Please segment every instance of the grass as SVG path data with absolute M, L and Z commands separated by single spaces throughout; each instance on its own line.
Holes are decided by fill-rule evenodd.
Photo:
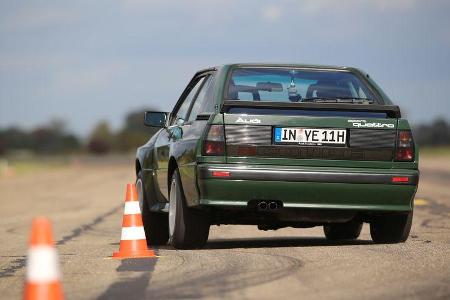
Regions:
M 74 155 L 35 155 L 31 153 L 25 153 L 19 155 L 4 157 L 0 157 L 0 178 L 5 177 L 10 177 L 16 175 L 39 173 L 57 170 L 70 167 L 82 165 L 93 165 L 102 166 L 121 165 L 125 164 L 130 166 L 131 169 L 134 165 L 135 153 L 117 154 L 113 154 L 101 156 L 86 155 L 82 154 Z
M 20 161 L 16 162 L 12 162 L 10 165 L 14 170 L 17 174 L 21 174 L 35 172 L 40 171 L 53 170 L 64 166 L 68 163 L 65 163 L 61 161 L 43 161 L 45 162 L 39 161 Z
M 68 165 L 69 161 L 66 159 L 59 157 L 54 158 L 44 157 L 28 157 L 30 158 L 12 159 L 0 159 L 0 177 L 11 175 L 19 175 L 40 172 L 59 169 Z

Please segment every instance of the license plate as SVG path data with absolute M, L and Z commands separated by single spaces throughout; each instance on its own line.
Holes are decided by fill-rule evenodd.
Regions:
M 287 128 L 275 128 L 274 137 L 274 141 L 279 144 L 288 143 L 293 143 L 303 145 L 345 145 L 346 141 L 347 131 L 344 129 L 326 129 L 304 128 L 295 128 L 289 127 Z

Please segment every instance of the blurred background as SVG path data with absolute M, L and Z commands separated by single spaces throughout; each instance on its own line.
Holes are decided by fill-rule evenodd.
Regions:
M 60 257 L 64 290 L 69 299 L 150 299 L 177 298 L 259 299 L 294 298 L 302 295 L 308 299 L 450 299 L 450 26 L 450 0 L 197 0 L 181 1 L 159 0 L 0 0 L 0 299 L 19 299 L 24 286 L 28 234 L 32 218 L 41 215 L 49 217 L 54 225 L 55 240 Z M 210 66 L 239 62 L 301 63 L 351 66 L 363 69 L 381 86 L 412 124 L 415 139 L 420 145 L 420 185 L 415 198 L 413 227 L 407 244 L 391 245 L 372 245 L 367 223 L 358 241 L 326 241 L 321 227 L 299 230 L 288 227 L 275 232 L 258 231 L 256 226 L 212 226 L 207 250 L 175 251 L 169 246 L 157 247 L 158 259 L 136 263 L 106 259 L 119 247 L 125 183 L 135 181 L 134 156 L 137 147 L 147 142 L 156 129 L 143 126 L 144 110 L 170 111 L 196 71 Z
M 0 1 L 0 174 L 8 175 L 44 166 L 74 163 L 83 158 L 104 155 L 130 155 L 153 134 L 153 130 L 142 125 L 143 110 L 170 110 L 195 71 L 209 66 L 235 62 L 283 62 L 355 66 L 368 72 L 394 101 L 413 125 L 415 137 L 424 153 L 444 155 L 450 153 L 450 37 L 450 1 L 387 0 L 367 1 L 352 0 L 250 1 L 219 0 L 165 1 L 126 0 L 118 1 L 22 1 Z

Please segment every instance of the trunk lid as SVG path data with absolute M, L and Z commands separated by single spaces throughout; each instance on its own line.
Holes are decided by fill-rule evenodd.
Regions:
M 351 167 L 392 168 L 395 151 L 398 121 L 400 114 L 398 107 L 389 106 L 343 105 L 330 105 L 318 104 L 298 109 L 298 103 L 295 109 L 288 107 L 271 106 L 264 103 L 262 107 L 258 106 L 245 107 L 240 104 L 226 106 L 223 116 L 224 120 L 227 162 L 232 163 L 293 165 Z M 314 133 L 319 136 L 329 137 L 324 141 L 330 141 L 333 134 L 333 141 L 337 139 L 337 135 L 345 135 L 345 141 L 340 137 L 339 143 L 335 142 L 324 142 L 323 138 L 318 142 L 282 142 L 288 135 L 303 134 L 303 138 Z

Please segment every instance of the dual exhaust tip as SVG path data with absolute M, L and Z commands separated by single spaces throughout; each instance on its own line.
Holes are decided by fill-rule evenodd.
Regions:
M 257 204 L 257 209 L 260 211 L 273 211 L 278 209 L 281 208 L 281 205 L 278 203 L 274 201 L 269 202 L 263 201 L 262 201 Z

